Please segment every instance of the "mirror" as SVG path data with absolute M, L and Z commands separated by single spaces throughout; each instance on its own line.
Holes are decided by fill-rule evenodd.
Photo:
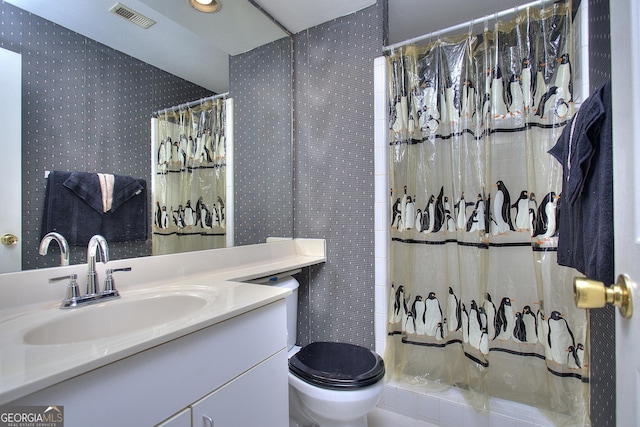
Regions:
M 22 94 L 22 268 L 27 269 L 58 266 L 60 261 L 58 249 L 52 245 L 46 257 L 38 254 L 46 182 L 45 170 L 74 170 L 113 173 L 144 179 L 151 184 L 151 152 L 150 121 L 152 112 L 212 95 L 209 91 L 5 2 L 0 2 L 0 13 L 5 17 L 4 28 L 8 30 L 0 38 L 0 47 L 22 54 L 23 71 Z M 229 59 L 229 97 L 234 98 L 235 192 L 235 245 L 263 243 L 268 236 L 293 237 L 291 114 L 291 40 L 286 37 Z M 146 241 L 109 244 L 111 260 L 151 255 L 151 235 Z M 86 247 L 73 246 L 70 263 L 86 263 Z M 149 194 L 149 222 L 152 208 Z

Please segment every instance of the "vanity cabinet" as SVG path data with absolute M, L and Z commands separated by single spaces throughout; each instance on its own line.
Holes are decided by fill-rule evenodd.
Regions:
M 277 426 L 288 425 L 288 374 L 286 344 L 286 307 L 284 298 L 197 331 L 85 373 L 11 402 L 16 405 L 64 405 L 65 427 L 87 426 L 147 426 L 162 425 L 166 427 L 209 426 L 203 419 L 203 415 L 211 417 L 217 426 L 241 426 L 254 425 Z

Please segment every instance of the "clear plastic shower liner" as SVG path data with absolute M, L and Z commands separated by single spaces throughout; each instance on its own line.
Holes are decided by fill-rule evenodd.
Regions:
M 505 398 L 538 407 L 557 425 L 589 426 L 588 312 L 574 307 L 571 281 L 577 271 L 556 265 L 557 225 L 560 218 L 562 169 L 548 152 L 574 114 L 571 61 L 571 6 L 559 2 L 548 9 L 526 9 L 509 22 L 499 22 L 479 36 L 467 35 L 432 41 L 428 46 L 404 48 L 388 57 L 390 193 L 390 264 L 387 350 L 385 357 L 389 377 L 431 389 L 454 386 L 462 390 L 469 404 L 481 411 L 490 411 L 490 397 Z

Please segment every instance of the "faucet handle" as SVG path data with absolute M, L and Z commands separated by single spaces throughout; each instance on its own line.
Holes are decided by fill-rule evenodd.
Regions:
M 77 274 L 70 274 L 70 275 L 51 278 L 49 280 L 50 283 L 57 282 L 62 280 L 69 279 L 70 281 L 67 287 L 67 294 L 63 304 L 71 302 L 77 301 L 81 295 L 80 294 L 79 286 L 77 282 Z
M 133 269 L 130 267 L 124 267 L 126 268 L 112 269 L 107 269 L 106 272 L 106 278 L 105 278 L 103 294 L 114 294 L 118 295 L 119 294 L 115 286 L 115 282 L 113 278 L 113 273 L 123 271 L 130 271 Z

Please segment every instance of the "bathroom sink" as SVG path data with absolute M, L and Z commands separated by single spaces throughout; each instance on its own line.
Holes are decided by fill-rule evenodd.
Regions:
M 61 311 L 59 316 L 45 323 L 28 330 L 23 337 L 25 343 L 32 345 L 56 345 L 82 342 L 121 335 L 144 329 L 151 329 L 176 320 L 184 318 L 204 307 L 207 303 L 207 299 L 201 296 L 190 294 L 169 294 L 167 295 L 156 295 L 127 300 L 123 299 L 111 301 L 96 305 Z

